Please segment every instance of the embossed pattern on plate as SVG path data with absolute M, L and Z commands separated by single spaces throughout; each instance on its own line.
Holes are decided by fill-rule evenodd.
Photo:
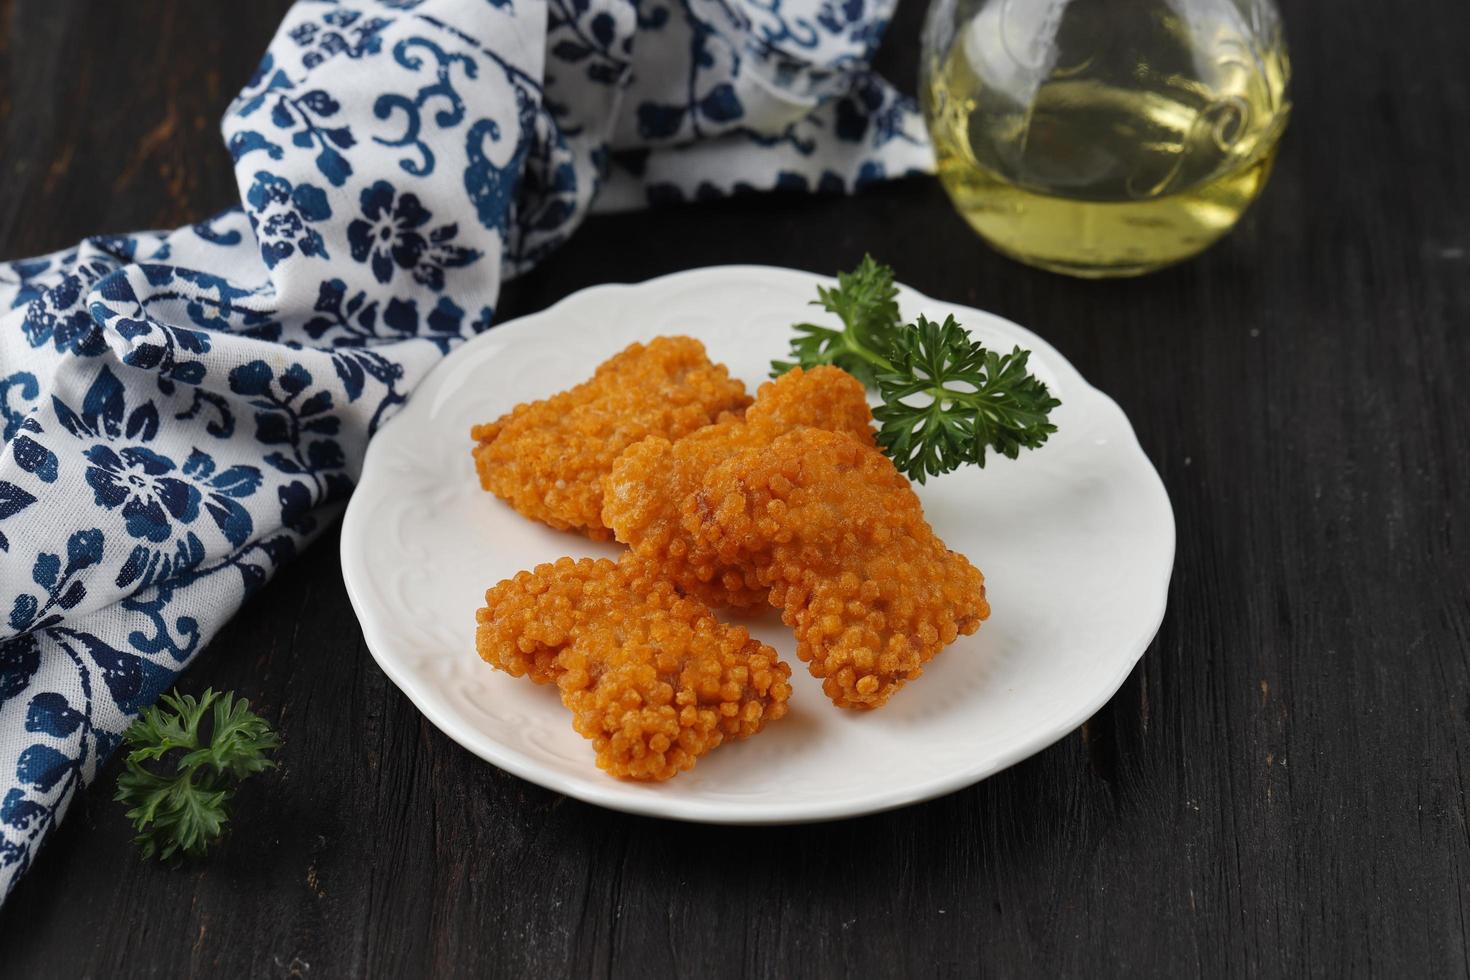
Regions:
M 902 291 L 904 315 L 955 316 L 990 346 L 1031 348 L 1033 366 L 1064 402 L 1054 417 L 1060 430 L 1045 448 L 1012 461 L 958 471 L 918 488 L 931 523 L 950 546 L 967 554 L 985 573 L 994 615 L 975 636 L 962 638 L 881 710 L 863 715 L 834 708 L 794 656 L 794 643 L 773 611 L 747 620 L 755 636 L 775 646 L 795 669 L 792 712 L 755 738 L 721 747 L 690 772 L 660 785 L 622 783 L 600 773 L 554 693 L 498 673 L 480 661 L 473 647 L 474 615 L 487 587 L 517 571 L 565 555 L 615 555 L 617 549 L 530 523 L 478 487 L 469 453 L 468 427 L 587 378 L 597 363 L 634 341 L 674 332 L 693 335 L 752 388 L 765 377 L 769 360 L 785 351 L 791 322 L 820 315 L 807 305 L 824 277 L 765 267 L 720 267 L 684 272 L 633 286 L 600 286 L 574 294 L 548 310 L 496 327 L 449 355 L 373 442 L 341 533 L 344 577 L 370 649 L 382 668 L 438 728 L 477 755 L 523 778 L 589 802 L 631 812 L 706 822 L 779 823 L 853 816 L 923 800 L 969 785 L 1053 743 L 1089 717 L 1117 690 L 1154 635 L 1163 615 L 1176 538 L 1168 496 L 1121 410 L 1040 338 L 1002 318 Z

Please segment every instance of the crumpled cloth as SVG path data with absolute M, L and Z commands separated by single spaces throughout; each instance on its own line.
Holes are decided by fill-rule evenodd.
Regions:
M 448 349 L 492 324 L 499 285 L 557 247 L 591 210 L 701 199 L 749 189 L 845 191 L 888 176 L 931 169 L 933 159 L 913 105 L 867 68 L 893 0 L 300 0 L 221 123 L 240 189 L 240 206 L 179 230 L 92 238 L 65 252 L 0 266 L 0 895 L 8 895 L 68 806 L 114 750 L 131 719 L 160 695 L 249 594 L 332 520 L 352 490 L 368 440 Z

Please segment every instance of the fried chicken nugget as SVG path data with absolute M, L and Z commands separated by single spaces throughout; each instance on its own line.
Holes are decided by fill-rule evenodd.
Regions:
M 795 633 L 798 653 L 834 704 L 851 708 L 874 708 L 883 704 L 958 635 L 974 633 L 990 613 L 982 574 L 964 556 L 947 549 L 930 527 L 910 483 L 881 452 L 846 434 L 804 427 L 779 437 L 768 445 L 735 453 L 707 473 L 698 491 L 685 498 L 681 514 L 692 551 L 711 554 L 716 561 L 752 572 Z
M 657 563 L 663 574 L 687 594 L 696 595 L 713 607 L 750 608 L 764 605 L 769 589 L 756 579 L 753 568 L 720 562 L 710 550 L 698 546 L 684 521 L 689 520 L 687 502 L 699 490 L 706 474 L 733 453 L 767 445 L 778 437 L 797 428 L 810 427 L 846 432 L 865 445 L 873 445 L 872 417 L 862 384 L 837 367 L 821 366 L 805 372 L 799 367 L 761 386 L 743 419 L 729 417 L 677 440 L 653 437 L 630 447 L 617 459 L 605 484 L 602 521 L 639 556 Z
M 726 740 L 748 737 L 786 713 L 791 670 L 770 647 L 751 638 L 745 628 L 720 624 L 701 601 L 678 595 L 651 565 L 625 555 L 623 561 L 563 558 L 503 581 L 486 592 L 486 605 L 477 612 L 477 650 L 485 661 L 515 676 L 557 686 L 577 732 L 595 743 L 597 765 L 618 778 L 665 781 Z
M 578 530 L 599 541 L 612 536 L 600 519 L 603 480 L 623 449 L 653 434 L 674 440 L 718 420 L 722 414 L 741 411 L 752 402 L 740 381 L 729 377 L 726 367 L 711 363 L 700 341 L 676 335 L 633 344 L 598 367 L 592 379 L 549 398 L 519 405 L 496 421 L 472 427 L 473 454 L 482 487 L 500 497 L 525 516 L 563 530 Z

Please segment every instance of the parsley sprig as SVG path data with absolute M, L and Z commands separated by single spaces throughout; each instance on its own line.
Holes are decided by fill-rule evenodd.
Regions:
M 803 322 L 794 326 L 797 335 L 791 339 L 790 361 L 772 361 L 772 377 L 798 366 L 806 368 L 831 363 L 878 390 L 883 402 L 873 412 L 879 425 L 878 441 L 900 471 L 920 482 L 970 463 L 983 467 L 990 449 L 1014 460 L 1022 448 L 1038 449 L 1057 428 L 1047 418 L 1060 403 L 1027 368 L 1030 352 L 1017 347 L 1003 356 L 974 341 L 951 315 L 938 324 L 921 315 L 908 325 L 900 317 L 892 270 L 867 256 L 854 272 L 839 274 L 837 288 L 819 287 L 817 304 L 837 315 L 843 324 L 842 330 Z
M 168 712 L 155 705 L 145 710 L 123 735 L 130 748 L 115 799 L 130 806 L 127 815 L 139 832 L 135 840 L 145 858 L 201 857 L 222 835 L 228 818 L 228 805 L 239 781 L 276 765 L 267 756 L 280 742 L 265 720 L 249 710 L 249 701 L 208 689 L 198 700 L 189 695 L 167 694 L 161 699 Z M 144 762 L 160 763 L 160 772 L 145 767 Z M 202 730 L 207 714 L 212 723 L 206 732 Z
M 891 373 L 893 366 L 884 355 L 891 349 L 893 334 L 902 327 L 892 270 L 879 264 L 868 254 L 854 272 L 838 274 L 838 288 L 817 287 L 819 298 L 811 302 L 837 315 L 845 327 L 840 330 L 809 323 L 792 325 L 798 335 L 790 340 L 792 361 L 772 361 L 772 377 L 778 376 L 797 366 L 805 368 L 828 364 L 834 365 L 852 374 L 870 388 L 875 386 L 879 371 Z

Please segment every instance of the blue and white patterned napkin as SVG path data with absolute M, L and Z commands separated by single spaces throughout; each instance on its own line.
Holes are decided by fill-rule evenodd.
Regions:
M 241 206 L 179 231 L 93 238 L 57 255 L 0 265 L 0 731 L 0 895 L 7 895 L 74 797 L 116 747 L 129 720 L 158 697 L 249 594 L 332 520 L 351 489 L 368 439 L 452 345 L 492 325 L 499 285 L 557 247 L 593 208 L 622 208 L 775 187 L 838 191 L 932 165 L 915 109 L 866 67 L 894 0 L 300 0 L 287 17 L 256 73 L 228 110 L 221 125 L 240 185 Z

